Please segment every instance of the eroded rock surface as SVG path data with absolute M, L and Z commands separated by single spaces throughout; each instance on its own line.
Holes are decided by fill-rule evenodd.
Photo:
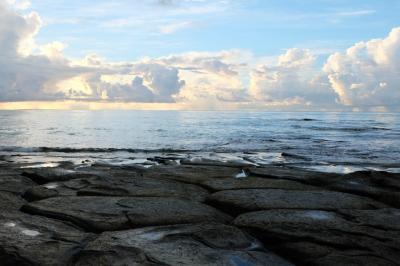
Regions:
M 93 238 L 93 236 L 83 232 L 77 228 L 58 221 L 42 217 L 28 215 L 20 213 L 2 213 L 0 216 L 0 265 L 66 265 L 71 262 L 71 258 L 80 251 L 87 242 Z
M 278 189 L 242 189 L 238 190 L 230 190 L 217 192 L 209 196 L 207 202 L 231 213 L 236 213 L 261 210 L 276 209 L 299 209 L 322 210 L 355 209 L 373 209 L 385 207 L 385 205 L 367 198 L 345 193 L 329 191 L 294 191 Z
M 189 265 L 270 265 L 283 266 L 292 264 L 274 254 L 263 249 L 260 245 L 257 240 L 250 237 L 240 230 L 234 227 L 220 224 L 200 224 L 196 225 L 184 225 L 160 227 L 150 227 L 126 231 L 114 232 L 107 232 L 102 234 L 94 241 L 88 244 L 85 249 L 81 252 L 77 258 L 76 265 Z
M 121 176 L 103 177 L 98 176 L 90 178 L 76 179 L 63 182 L 53 182 L 31 188 L 25 195 L 28 200 L 38 200 L 52 197 L 63 196 L 74 196 L 79 195 L 83 196 L 87 195 L 94 196 L 127 196 L 170 197 L 184 198 L 196 201 L 203 201 L 209 193 L 207 190 L 195 185 L 187 184 L 165 179 L 158 179 L 145 177 L 127 176 Z
M 293 255 L 288 251 L 294 251 L 296 255 L 292 258 L 302 258 L 310 255 L 322 265 L 321 261 L 326 261 L 326 257 L 336 257 L 336 263 L 353 262 L 357 261 L 357 256 L 365 258 L 357 263 L 364 261 L 367 265 L 395 265 L 400 259 L 400 232 L 398 228 L 400 222 L 398 210 L 372 210 L 352 211 L 348 210 L 344 213 L 310 210 L 269 210 L 242 214 L 235 219 L 234 224 L 239 227 L 249 229 L 272 248 L 280 253 L 290 257 Z M 316 249 L 322 249 L 321 254 L 310 252 L 297 243 L 311 241 L 308 247 Z M 387 227 L 383 222 L 385 218 L 390 222 Z M 375 257 L 372 261 L 368 262 L 367 257 Z M 370 218 L 384 214 L 382 218 Z M 274 247 L 275 243 L 281 244 Z
M 28 204 L 23 207 L 23 211 L 33 214 L 41 215 L 70 221 L 90 231 L 111 231 L 146 226 L 178 224 L 209 221 L 226 222 L 230 221 L 231 217 L 211 207 L 201 203 L 175 198 L 151 197 L 59 197 L 46 199 Z
M 400 179 L 399 174 L 371 171 L 362 171 L 349 174 L 322 173 L 285 166 L 266 166 L 258 167 L 242 162 L 216 162 L 211 160 L 183 161 L 178 157 L 172 156 L 146 159 L 154 166 L 133 164 L 116 166 L 108 163 L 97 163 L 75 166 L 70 163 L 63 163 L 56 167 L 24 168 L 33 166 L 8 162 L 0 167 L 0 265 L 235 265 L 358 265 L 400 265 L 400 211 L 399 207 Z

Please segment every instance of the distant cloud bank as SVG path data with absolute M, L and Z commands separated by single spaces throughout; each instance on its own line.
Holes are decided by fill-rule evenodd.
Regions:
M 279 56 L 269 57 L 258 57 L 246 50 L 228 50 L 217 52 L 192 52 L 156 58 L 145 58 L 132 62 L 110 62 L 95 54 L 90 54 L 83 58 L 70 58 L 64 55 L 63 51 L 65 44 L 57 42 L 39 46 L 35 41 L 35 37 L 41 29 L 42 21 L 38 13 L 23 15 L 17 9 L 25 9 L 30 3 L 26 1 L 8 1 L 0 0 L 0 102 L 73 100 L 82 102 L 89 101 L 136 103 L 183 103 L 194 108 L 212 109 L 223 106 L 238 108 L 254 108 L 326 110 L 355 110 L 400 111 L 400 27 L 392 29 L 386 37 L 358 43 L 344 51 L 330 55 L 322 65 L 318 61 L 318 55 L 311 50 L 296 48 L 289 49 Z M 183 23 L 164 25 L 160 32 L 167 34 L 188 26 Z M 175 1 L 158 1 L 162 5 L 173 5 Z

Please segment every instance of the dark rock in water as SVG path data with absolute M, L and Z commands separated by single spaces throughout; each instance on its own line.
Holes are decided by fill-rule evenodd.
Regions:
M 86 173 L 74 171 L 75 170 L 66 169 L 57 167 L 49 168 L 43 167 L 45 168 L 35 168 L 27 170 L 25 170 L 22 174 L 27 177 L 39 184 L 43 184 L 51 182 L 61 181 L 65 181 L 73 179 L 82 178 L 87 178 L 92 177 L 95 175 Z
M 328 191 L 292 191 L 276 189 L 241 189 L 239 190 L 232 190 L 216 192 L 208 197 L 207 202 L 224 210 L 231 213 L 237 213 L 249 211 L 276 209 L 298 209 L 321 210 L 356 209 L 374 209 L 386 206 L 385 205 L 366 198 L 345 193 Z
M 1 212 L 0 213 L 5 213 L 9 212 L 18 211 L 26 202 L 20 196 L 13 193 L 2 191 L 0 191 L 0 208 Z
M 257 240 L 251 238 L 235 227 L 211 223 L 213 224 L 182 225 L 159 227 L 150 227 L 126 231 L 102 233 L 97 239 L 88 244 L 84 250 L 77 257 L 74 265 L 172 265 L 277 265 L 292 265 L 292 264 L 272 253 L 265 250 L 260 250 Z
M 282 155 L 280 156 L 284 157 L 296 159 L 308 161 L 312 160 L 311 159 L 307 157 L 300 155 L 284 152 L 280 154 Z
M 169 197 L 184 198 L 199 201 L 203 201 L 209 193 L 204 189 L 196 185 L 186 184 L 171 180 L 142 177 L 120 176 L 112 176 L 110 177 L 94 177 L 83 179 L 75 179 L 63 182 L 54 182 L 39 186 L 34 187 L 26 192 L 25 197 L 31 201 L 60 196 L 74 196 L 78 195 L 97 196 L 141 196 L 164 197 Z
M 85 243 L 91 239 L 91 235 L 83 232 L 76 228 L 58 221 L 42 217 L 28 215 L 21 213 L 2 213 L 0 216 L 0 265 L 41 265 L 45 266 L 66 265 L 70 263 L 73 256 L 78 253 Z
M 227 178 L 215 179 L 204 182 L 202 185 L 212 190 L 217 191 L 225 190 L 242 189 L 265 188 L 274 189 L 297 190 L 319 190 L 320 188 L 309 185 L 306 185 L 295 181 L 287 180 L 273 179 L 254 177 L 249 177 L 245 178 Z
M 1 171 L 0 169 L 0 191 L 5 191 L 14 193 L 18 194 L 22 194 L 28 189 L 36 185 L 32 180 L 26 177 L 18 175 L 17 173 L 8 171 Z
M 329 255 L 330 258 L 335 258 L 336 263 L 343 263 L 347 261 L 350 263 L 345 265 L 360 265 L 363 261 L 369 265 L 385 265 L 384 262 L 390 265 L 396 264 L 400 259 L 400 254 L 399 250 L 400 242 L 400 231 L 396 230 L 388 230 L 385 225 L 380 223 L 383 220 L 375 220 L 372 225 L 368 220 L 373 214 L 375 210 L 369 210 L 367 216 L 363 216 L 362 211 L 356 211 L 353 216 L 351 210 L 347 211 L 347 215 L 333 212 L 310 210 L 269 210 L 242 214 L 234 220 L 234 224 L 240 227 L 249 229 L 261 239 L 270 248 L 276 250 L 280 255 L 284 253 L 294 261 L 300 261 L 310 255 L 310 252 L 301 245 L 295 244 L 298 242 L 311 242 L 317 252 L 308 259 L 317 260 L 317 264 L 326 265 L 321 262 L 328 262 L 327 258 L 323 258 Z M 386 217 L 392 216 L 391 220 L 398 220 L 396 212 L 386 212 Z M 370 262 L 356 256 L 362 256 L 376 258 Z M 378 210 L 374 215 L 380 215 L 382 210 Z M 324 254 L 328 246 L 329 252 Z M 309 261 L 310 265 L 315 262 Z M 283 243 L 280 246 L 276 243 Z
M 232 178 L 236 176 L 241 170 L 240 168 L 227 167 L 205 166 L 182 165 L 176 166 L 167 166 L 159 165 L 151 168 L 147 171 L 143 173 L 143 176 L 148 177 L 174 180 L 186 183 L 196 184 L 200 184 L 206 181 L 215 179 L 216 178 Z
M 199 203 L 176 198 L 150 197 L 56 197 L 34 202 L 23 206 L 22 210 L 29 213 L 70 221 L 92 232 L 120 230 L 144 226 L 164 225 L 190 223 L 202 222 L 206 221 L 227 222 L 231 220 L 231 217 L 209 206 Z

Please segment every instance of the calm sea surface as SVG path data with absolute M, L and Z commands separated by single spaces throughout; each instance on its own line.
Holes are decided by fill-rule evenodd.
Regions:
M 62 158 L 96 158 L 104 160 L 124 161 L 147 157 L 149 153 L 180 154 L 186 156 L 195 156 L 199 155 L 226 160 L 247 159 L 260 164 L 267 163 L 291 164 L 320 170 L 345 172 L 353 170 L 371 168 L 399 172 L 400 166 L 400 114 L 380 113 L 333 113 L 277 112 L 198 112 L 174 111 L 38 111 L 0 111 L 0 155 L 17 155 L 25 159 Z

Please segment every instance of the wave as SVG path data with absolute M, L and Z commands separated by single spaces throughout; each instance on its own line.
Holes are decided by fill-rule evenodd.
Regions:
M 0 152 L 10 152 L 33 153 L 37 153 L 42 152 L 44 153 L 49 152 L 72 153 L 101 153 L 124 152 L 134 153 L 145 152 L 160 152 L 164 153 L 183 152 L 198 152 L 202 150 L 177 149 L 161 148 L 163 149 L 144 149 L 122 148 L 80 148 L 58 147 L 27 147 L 5 146 L 0 147 Z
M 378 131 L 389 131 L 392 129 L 381 127 L 325 127 L 311 126 L 313 127 L 308 127 L 308 129 L 319 131 L 334 131 L 353 132 L 359 132 Z

